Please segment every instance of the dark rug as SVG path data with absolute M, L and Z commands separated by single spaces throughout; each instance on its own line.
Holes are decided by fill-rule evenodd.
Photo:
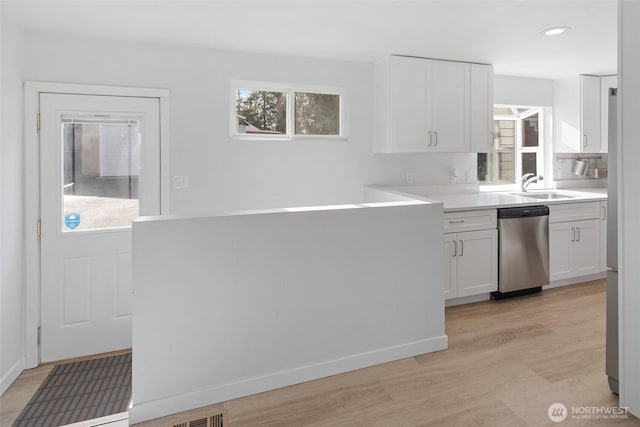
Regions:
M 55 427 L 76 422 L 102 417 L 127 411 L 131 395 L 131 353 L 71 363 L 62 364 L 55 366 L 14 423 L 14 427 Z

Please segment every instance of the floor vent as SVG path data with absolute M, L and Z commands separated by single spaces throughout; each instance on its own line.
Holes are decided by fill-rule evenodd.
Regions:
M 226 411 L 222 411 L 212 415 L 202 416 L 189 420 L 170 424 L 170 427 L 227 427 L 226 416 Z

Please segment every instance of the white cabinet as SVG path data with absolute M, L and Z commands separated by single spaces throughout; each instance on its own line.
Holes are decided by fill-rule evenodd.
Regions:
M 607 202 L 601 202 L 600 230 L 600 272 L 606 272 L 607 266 L 607 214 L 608 216 L 607 207 Z
M 601 259 L 602 245 L 600 232 L 602 220 L 600 215 L 601 204 L 597 202 L 564 204 L 550 206 L 549 245 L 550 267 L 550 280 L 553 281 L 594 274 L 601 272 Z
M 429 60 L 429 71 L 427 77 L 427 132 L 432 132 L 431 147 L 433 152 L 470 152 L 470 64 L 466 63 L 445 61 Z M 431 120 L 429 127 L 429 116 Z
M 609 90 L 612 88 L 617 88 L 618 82 L 617 75 L 610 76 L 602 76 L 600 85 L 601 89 L 601 94 L 600 98 L 601 104 L 601 137 L 600 139 L 601 143 L 600 152 L 607 152 L 608 148 L 609 103 Z
M 581 137 L 580 152 L 599 152 L 601 148 L 601 78 L 597 76 L 581 75 L 580 78 L 581 89 L 580 110 L 580 119 Z
M 430 151 L 427 129 L 431 126 L 427 121 L 427 78 L 426 80 L 428 62 L 419 58 L 392 56 L 390 60 L 389 78 L 391 88 L 389 105 L 391 118 L 378 118 L 378 125 L 389 126 L 388 142 L 393 143 L 386 148 L 392 152 L 423 152 Z M 376 143 L 379 137 L 384 138 L 384 135 L 376 135 Z
M 471 84 L 472 64 L 392 55 L 376 63 L 374 69 L 374 88 L 375 140 L 374 151 L 380 153 L 446 152 L 471 152 L 471 101 L 472 91 Z M 475 94 L 474 114 L 478 114 L 478 119 L 473 121 L 474 128 L 486 135 L 491 126 L 486 119 L 489 113 L 485 110 L 489 108 L 489 94 L 492 98 L 492 67 L 479 65 L 475 72 L 475 80 L 479 85 Z M 488 142 L 478 139 L 477 150 L 483 150 Z
M 493 68 L 491 65 L 471 64 L 471 71 L 470 124 L 471 152 L 487 152 L 492 150 L 494 141 L 493 130 Z
M 468 296 L 497 291 L 497 264 L 498 244 L 496 224 L 496 211 L 491 209 L 486 211 L 478 211 L 449 213 L 445 214 L 445 231 L 464 230 L 474 227 L 478 230 L 444 233 L 444 245 L 445 273 L 444 296 L 445 299 Z
M 449 234 L 444 234 L 444 242 L 443 246 L 444 252 L 445 269 L 444 298 L 447 299 L 457 297 L 457 255 L 458 233 L 451 233 Z
M 581 221 L 550 224 L 549 228 L 550 250 L 550 281 L 600 273 L 600 224 L 598 219 Z

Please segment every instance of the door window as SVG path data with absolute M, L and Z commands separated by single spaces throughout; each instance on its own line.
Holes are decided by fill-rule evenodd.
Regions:
M 139 216 L 139 179 L 141 167 L 142 136 L 139 119 L 123 118 L 91 118 L 62 115 L 61 132 L 63 155 L 63 195 L 62 230 L 66 232 L 74 231 L 126 227 L 130 226 L 133 219 Z

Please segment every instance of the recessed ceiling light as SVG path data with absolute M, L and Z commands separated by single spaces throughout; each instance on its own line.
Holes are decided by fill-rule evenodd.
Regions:
M 567 26 L 556 26 L 558 27 L 553 27 L 544 30 L 540 33 L 546 36 L 553 36 L 562 34 L 567 31 L 571 29 L 571 27 Z

